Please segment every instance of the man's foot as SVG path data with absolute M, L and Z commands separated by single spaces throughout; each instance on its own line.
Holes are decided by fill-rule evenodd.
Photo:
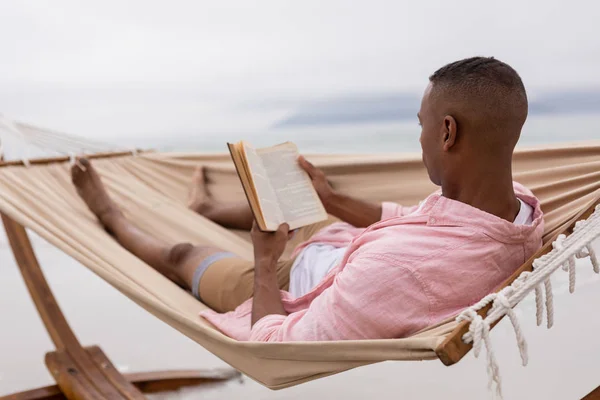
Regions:
M 205 214 L 211 209 L 215 202 L 208 192 L 206 185 L 206 179 L 203 167 L 199 166 L 195 171 L 192 180 L 192 185 L 190 189 L 188 200 L 188 208 L 202 215 L 206 216 Z
M 188 204 L 188 208 L 208 219 L 224 227 L 232 229 L 250 230 L 253 222 L 253 215 L 246 201 L 238 203 L 225 203 L 218 201 L 212 197 L 207 189 L 206 178 L 203 168 L 199 166 L 193 176 L 193 182 L 189 193 Z
M 110 229 L 111 217 L 122 215 L 121 212 L 111 199 L 105 189 L 100 177 L 91 164 L 86 158 L 81 158 L 71 169 L 72 181 L 76 188 L 78 193 L 90 209 L 107 229 Z

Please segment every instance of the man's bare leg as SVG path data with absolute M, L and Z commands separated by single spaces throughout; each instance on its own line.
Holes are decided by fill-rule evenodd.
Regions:
M 194 175 L 188 203 L 189 208 L 216 223 L 227 228 L 234 229 L 250 230 L 254 219 L 248 203 L 245 201 L 237 203 L 222 203 L 217 201 L 211 196 L 206 187 L 205 175 L 202 166 L 195 171 Z
M 72 179 L 80 196 L 103 225 L 116 239 L 122 246 L 162 274 L 184 288 L 191 290 L 194 272 L 200 263 L 207 257 L 222 250 L 206 246 L 193 246 L 187 242 L 174 245 L 170 245 L 146 233 L 127 220 L 117 206 L 110 198 L 101 181 L 100 177 L 87 159 L 80 159 L 79 162 L 86 170 L 77 165 L 72 168 Z

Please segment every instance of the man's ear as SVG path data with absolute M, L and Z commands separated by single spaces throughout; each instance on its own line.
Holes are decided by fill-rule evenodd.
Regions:
M 449 151 L 453 147 L 456 141 L 457 137 L 457 124 L 455 119 L 452 115 L 448 115 L 444 117 L 443 126 L 443 151 Z

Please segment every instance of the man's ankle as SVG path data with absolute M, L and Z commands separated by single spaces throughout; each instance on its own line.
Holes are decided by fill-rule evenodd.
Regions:
M 214 214 L 214 210 L 215 208 L 213 202 L 210 201 L 206 199 L 206 200 L 193 204 L 190 208 L 197 213 L 201 215 L 210 219 L 210 214 Z
M 103 226 L 110 230 L 114 225 L 118 219 L 123 218 L 123 214 L 118 208 L 114 207 L 110 207 L 110 208 L 102 212 L 98 217 Z

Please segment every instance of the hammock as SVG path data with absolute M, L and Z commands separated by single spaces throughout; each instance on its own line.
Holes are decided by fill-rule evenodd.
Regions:
M 28 160 L 29 167 L 18 161 L 5 163 L 0 170 L 0 212 L 36 233 L 84 265 L 146 310 L 181 332 L 241 372 L 271 389 L 280 389 L 361 366 L 386 360 L 424 360 L 440 358 L 448 365 L 457 361 L 470 349 L 461 339 L 469 326 L 450 320 L 428 328 L 408 338 L 384 340 L 278 343 L 238 342 L 224 335 L 198 316 L 206 306 L 124 249 L 103 230 L 76 193 L 70 181 L 68 157 L 51 160 Z M 243 191 L 227 154 L 208 155 L 189 153 L 115 153 L 98 157 L 93 161 L 110 194 L 130 219 L 142 229 L 170 242 L 187 242 L 217 246 L 252 260 L 252 247 L 247 233 L 225 229 L 186 208 L 185 203 L 193 171 L 199 165 L 205 165 L 209 191 L 218 200 L 227 201 L 244 200 Z M 573 218 L 592 208 L 600 200 L 600 141 L 590 143 L 516 151 L 514 159 L 515 179 L 529 187 L 541 201 L 545 216 L 546 229 L 544 240 L 548 242 L 575 222 Z M 419 156 L 379 155 L 313 155 L 307 157 L 324 170 L 334 187 L 347 194 L 373 201 L 394 201 L 405 205 L 415 204 L 436 189 L 428 179 Z

